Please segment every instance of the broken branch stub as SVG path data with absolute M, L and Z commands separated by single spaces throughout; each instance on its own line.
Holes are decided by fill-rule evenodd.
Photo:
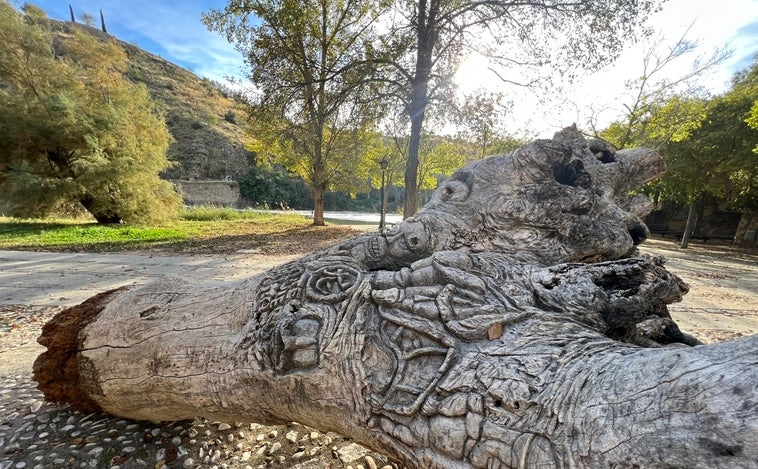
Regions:
M 473 162 L 452 175 L 420 213 L 385 232 L 364 235 L 232 285 L 191 285 L 171 278 L 98 296 L 65 312 L 45 326 L 40 342 L 49 347 L 35 362 L 35 377 L 48 397 L 130 418 L 160 421 L 205 416 L 212 419 L 272 423 L 296 421 L 325 430 L 337 431 L 415 468 L 596 467 L 751 467 L 758 458 L 757 337 L 703 347 L 677 328 L 665 306 L 680 299 L 688 287 L 663 267 L 663 259 L 639 255 L 635 247 L 648 233 L 640 219 L 647 204 L 627 195 L 631 182 L 638 184 L 658 176 L 666 167 L 652 150 L 618 152 L 598 142 L 587 142 L 573 129 L 565 129 L 552 140 L 540 140 L 509 155 Z

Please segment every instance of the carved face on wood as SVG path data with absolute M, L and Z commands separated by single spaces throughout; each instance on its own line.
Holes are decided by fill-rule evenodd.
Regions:
M 604 142 L 588 142 L 574 129 L 570 128 L 556 134 L 554 140 L 540 140 L 509 155 L 491 157 L 471 163 L 455 173 L 436 191 L 431 200 L 417 215 L 404 221 L 387 234 L 386 240 L 376 239 L 373 258 L 388 256 L 399 259 L 402 251 L 411 262 L 435 251 L 467 247 L 474 251 L 493 251 L 507 254 L 515 259 L 547 265 L 562 262 L 593 262 L 628 257 L 647 236 L 648 230 L 639 217 L 649 212 L 649 204 L 642 203 L 639 197 L 632 203 L 628 191 L 666 171 L 662 159 L 655 152 L 635 153 L 618 152 Z
M 630 210 L 627 193 L 632 188 L 626 180 L 639 158 L 628 158 L 621 152 L 618 156 L 610 149 L 596 152 L 582 137 L 569 130 L 558 134 L 554 140 L 538 141 L 506 156 L 497 156 L 473 162 L 455 173 L 436 192 L 430 202 L 415 218 L 415 222 L 431 226 L 427 231 L 437 234 L 436 247 L 457 248 L 462 246 L 450 245 L 454 233 L 459 240 L 463 233 L 471 247 L 504 253 L 526 260 L 545 263 L 611 260 L 629 256 L 647 236 L 648 232 L 638 215 Z M 665 169 L 659 156 L 652 154 L 660 171 Z

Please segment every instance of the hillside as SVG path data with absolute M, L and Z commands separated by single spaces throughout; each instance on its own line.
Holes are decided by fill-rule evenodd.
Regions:
M 244 133 L 238 119 L 241 114 L 236 108 L 234 99 L 224 93 L 209 80 L 200 78 L 189 71 L 141 49 L 103 32 L 99 29 L 82 24 L 52 20 L 55 29 L 61 34 L 69 33 L 76 27 L 103 40 L 107 38 L 115 39 L 126 51 L 131 62 L 128 76 L 132 81 L 145 84 L 153 99 L 165 110 L 167 126 L 174 139 L 168 151 L 168 158 L 178 164 L 161 175 L 167 179 L 200 180 L 222 180 L 227 174 L 237 179 L 248 172 L 252 156 L 244 147 Z

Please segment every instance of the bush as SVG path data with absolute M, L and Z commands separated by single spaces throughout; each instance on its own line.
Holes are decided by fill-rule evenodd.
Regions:
M 279 209 L 308 209 L 313 207 L 313 199 L 309 188 L 302 179 L 290 177 L 282 171 L 270 170 L 254 165 L 245 176 L 239 180 L 241 196 L 254 206 Z
M 224 115 L 224 120 L 232 124 L 237 125 L 237 117 L 236 113 L 232 110 L 228 110 Z

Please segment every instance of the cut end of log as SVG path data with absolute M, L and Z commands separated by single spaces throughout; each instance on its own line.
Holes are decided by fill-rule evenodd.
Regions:
M 33 376 L 46 400 L 56 402 L 66 402 L 79 411 L 90 413 L 101 411 L 100 406 L 89 397 L 92 393 L 82 388 L 79 377 L 80 364 L 78 356 L 80 340 L 78 335 L 85 327 L 96 319 L 98 315 L 113 298 L 128 288 L 123 287 L 99 294 L 78 305 L 62 311 L 45 324 L 37 341 L 48 349 L 35 360 L 33 367 Z

